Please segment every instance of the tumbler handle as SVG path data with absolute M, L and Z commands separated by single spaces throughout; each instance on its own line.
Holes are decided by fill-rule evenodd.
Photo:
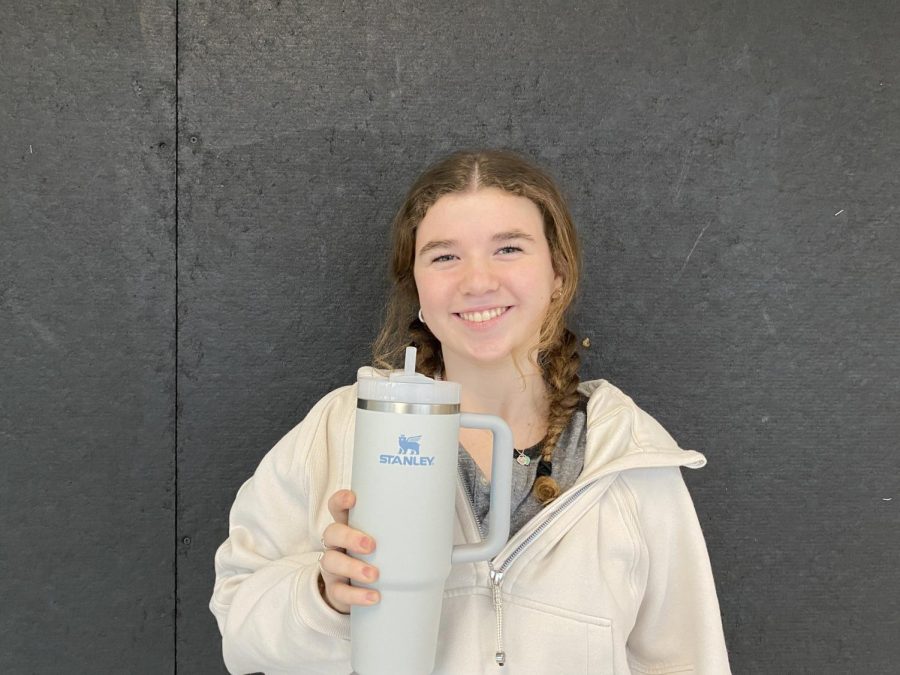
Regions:
M 463 544 L 455 546 L 452 551 L 451 563 L 466 563 L 490 559 L 498 553 L 507 542 L 509 536 L 511 501 L 512 453 L 513 449 L 512 433 L 508 425 L 501 418 L 492 415 L 469 413 L 460 413 L 460 427 L 489 430 L 493 433 L 489 525 L 488 537 L 478 544 Z

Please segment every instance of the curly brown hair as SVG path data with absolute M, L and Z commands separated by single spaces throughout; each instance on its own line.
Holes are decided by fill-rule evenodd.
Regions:
M 429 167 L 413 184 L 393 221 L 392 232 L 393 241 L 390 271 L 392 286 L 381 331 L 373 346 L 374 363 L 378 367 L 390 369 L 402 367 L 405 348 L 411 344 L 417 348 L 417 370 L 433 377 L 440 375 L 444 366 L 440 342 L 418 318 L 419 301 L 414 275 L 416 229 L 430 207 L 445 195 L 493 187 L 531 200 L 540 210 L 554 271 L 562 280 L 561 288 L 555 293 L 541 329 L 536 351 L 536 362 L 541 369 L 549 403 L 546 435 L 542 447 L 542 460 L 549 463 L 560 435 L 577 407 L 580 359 L 576 336 L 566 327 L 566 316 L 575 298 L 581 266 L 580 253 L 577 236 L 567 204 L 555 181 L 544 171 L 518 154 L 502 150 L 457 151 Z M 551 476 L 541 476 L 534 482 L 533 493 L 543 505 L 559 496 L 559 486 Z

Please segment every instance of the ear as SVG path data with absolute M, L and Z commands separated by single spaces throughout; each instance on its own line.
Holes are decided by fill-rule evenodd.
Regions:
M 557 274 L 554 279 L 554 291 L 558 291 L 561 290 L 563 283 L 563 279 L 561 275 Z

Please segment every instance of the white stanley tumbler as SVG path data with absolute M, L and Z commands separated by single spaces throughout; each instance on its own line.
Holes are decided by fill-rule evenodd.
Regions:
M 379 580 L 372 584 L 356 584 L 378 589 L 382 600 L 374 606 L 351 606 L 351 646 L 353 670 L 359 675 L 428 675 L 434 668 L 444 585 L 452 564 L 485 560 L 495 556 L 508 540 L 510 512 L 512 437 L 508 424 L 496 416 L 460 413 L 460 384 L 434 380 L 415 372 L 415 348 L 406 350 L 405 369 L 381 377 L 369 369 L 360 369 L 351 487 L 358 497 L 349 515 L 350 525 L 372 536 L 376 543 L 375 553 L 360 557 L 379 568 Z M 489 536 L 482 543 L 452 546 L 460 426 L 493 431 L 492 473 Z

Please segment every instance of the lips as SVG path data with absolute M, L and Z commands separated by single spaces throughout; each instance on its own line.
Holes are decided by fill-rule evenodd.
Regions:
M 484 323 L 500 317 L 508 311 L 510 307 L 506 306 L 504 307 L 497 307 L 489 309 L 477 311 L 457 313 L 457 316 L 470 323 Z

